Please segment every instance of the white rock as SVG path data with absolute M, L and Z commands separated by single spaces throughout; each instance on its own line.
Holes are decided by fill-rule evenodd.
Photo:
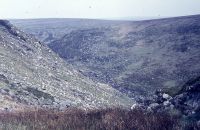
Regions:
M 151 108 L 155 108 L 160 105 L 157 103 L 153 103 L 148 106 Z
M 147 111 L 152 111 L 151 107 L 149 107 L 148 106 Z
M 172 97 L 168 95 L 169 94 L 164 93 L 163 96 L 164 99 L 170 99 Z
M 165 106 L 169 105 L 171 103 L 168 101 L 164 101 L 163 104 Z
M 131 107 L 131 110 L 135 109 L 138 105 L 136 102 L 135 105 L 134 103 Z

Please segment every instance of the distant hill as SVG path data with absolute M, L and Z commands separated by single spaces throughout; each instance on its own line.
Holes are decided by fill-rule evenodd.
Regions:
M 8 21 L 0 20 L 0 88 L 0 109 L 3 110 L 23 109 L 27 107 L 37 106 L 40 107 L 53 107 L 63 109 L 68 107 L 89 108 L 89 109 L 96 108 L 105 108 L 115 106 L 130 107 L 132 100 L 114 89 L 108 85 L 98 83 L 92 81 L 75 70 L 71 65 L 67 64 L 57 55 L 46 46 L 41 43 L 33 37 L 19 30 L 15 27 L 11 25 Z
M 14 20 L 10 20 L 11 22 L 28 33 L 32 34 L 33 35 L 40 40 L 47 44 L 50 43 L 56 39 L 60 39 L 61 38 L 66 34 L 70 33 L 72 31 L 76 30 L 92 28 L 109 26 L 118 25 L 119 23 L 123 23 L 125 21 L 116 21 L 104 20 L 86 19 L 73 19 L 55 18 L 57 19 L 52 18 L 48 19 L 30 19 Z
M 48 19 L 26 20 L 13 20 L 12 22 L 26 32 L 34 35 L 49 46 L 49 47 L 61 57 L 78 69 L 83 74 L 97 81 L 107 83 L 121 91 L 126 93 L 137 100 L 153 93 L 158 89 L 163 89 L 174 94 L 182 88 L 178 88 L 191 79 L 200 76 L 200 15 L 195 16 L 191 16 L 170 18 L 155 20 L 149 20 L 133 22 L 129 21 L 113 21 L 93 20 L 71 19 Z

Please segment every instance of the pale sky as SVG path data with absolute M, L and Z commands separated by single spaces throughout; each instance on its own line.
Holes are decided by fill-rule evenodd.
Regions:
M 96 18 L 101 19 L 123 18 L 146 17 L 165 17 L 180 16 L 200 14 L 200 0 L 0 0 L 0 19 L 15 18 L 91 18 L 95 19 Z

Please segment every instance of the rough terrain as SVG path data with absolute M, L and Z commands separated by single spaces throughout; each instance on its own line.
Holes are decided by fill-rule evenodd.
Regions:
M 93 81 L 86 77 L 81 74 L 63 60 L 56 54 L 45 45 L 44 45 L 33 37 L 21 31 L 12 25 L 8 21 L 0 20 L 0 108 L 3 110 L 23 109 L 25 107 L 54 107 L 62 109 L 69 107 L 75 107 L 87 109 L 112 107 L 115 106 L 129 107 L 132 103 L 132 100 L 111 87 L 111 86 Z
M 117 21 L 95 20 L 67 19 L 47 19 L 25 20 L 13 20 L 12 22 L 25 31 L 34 35 L 45 43 L 55 52 L 82 73 L 94 80 L 109 84 L 139 101 L 145 97 L 150 98 L 155 91 L 159 89 L 163 89 L 171 95 L 179 91 L 184 84 L 189 80 L 200 76 L 200 15 L 190 16 L 153 20 L 139 21 L 135 22 L 129 21 Z

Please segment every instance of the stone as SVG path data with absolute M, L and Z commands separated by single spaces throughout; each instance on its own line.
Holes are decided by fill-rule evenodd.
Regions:
M 171 103 L 168 101 L 164 101 L 163 104 L 165 106 L 167 106 Z
M 131 106 L 131 110 L 135 109 L 135 108 L 139 107 L 139 104 L 136 103 Z
M 157 103 L 153 103 L 148 106 L 153 109 L 154 109 L 158 107 L 160 105 Z
M 172 97 L 167 94 L 165 92 L 162 96 L 163 98 L 168 100 L 171 99 L 171 98 Z

